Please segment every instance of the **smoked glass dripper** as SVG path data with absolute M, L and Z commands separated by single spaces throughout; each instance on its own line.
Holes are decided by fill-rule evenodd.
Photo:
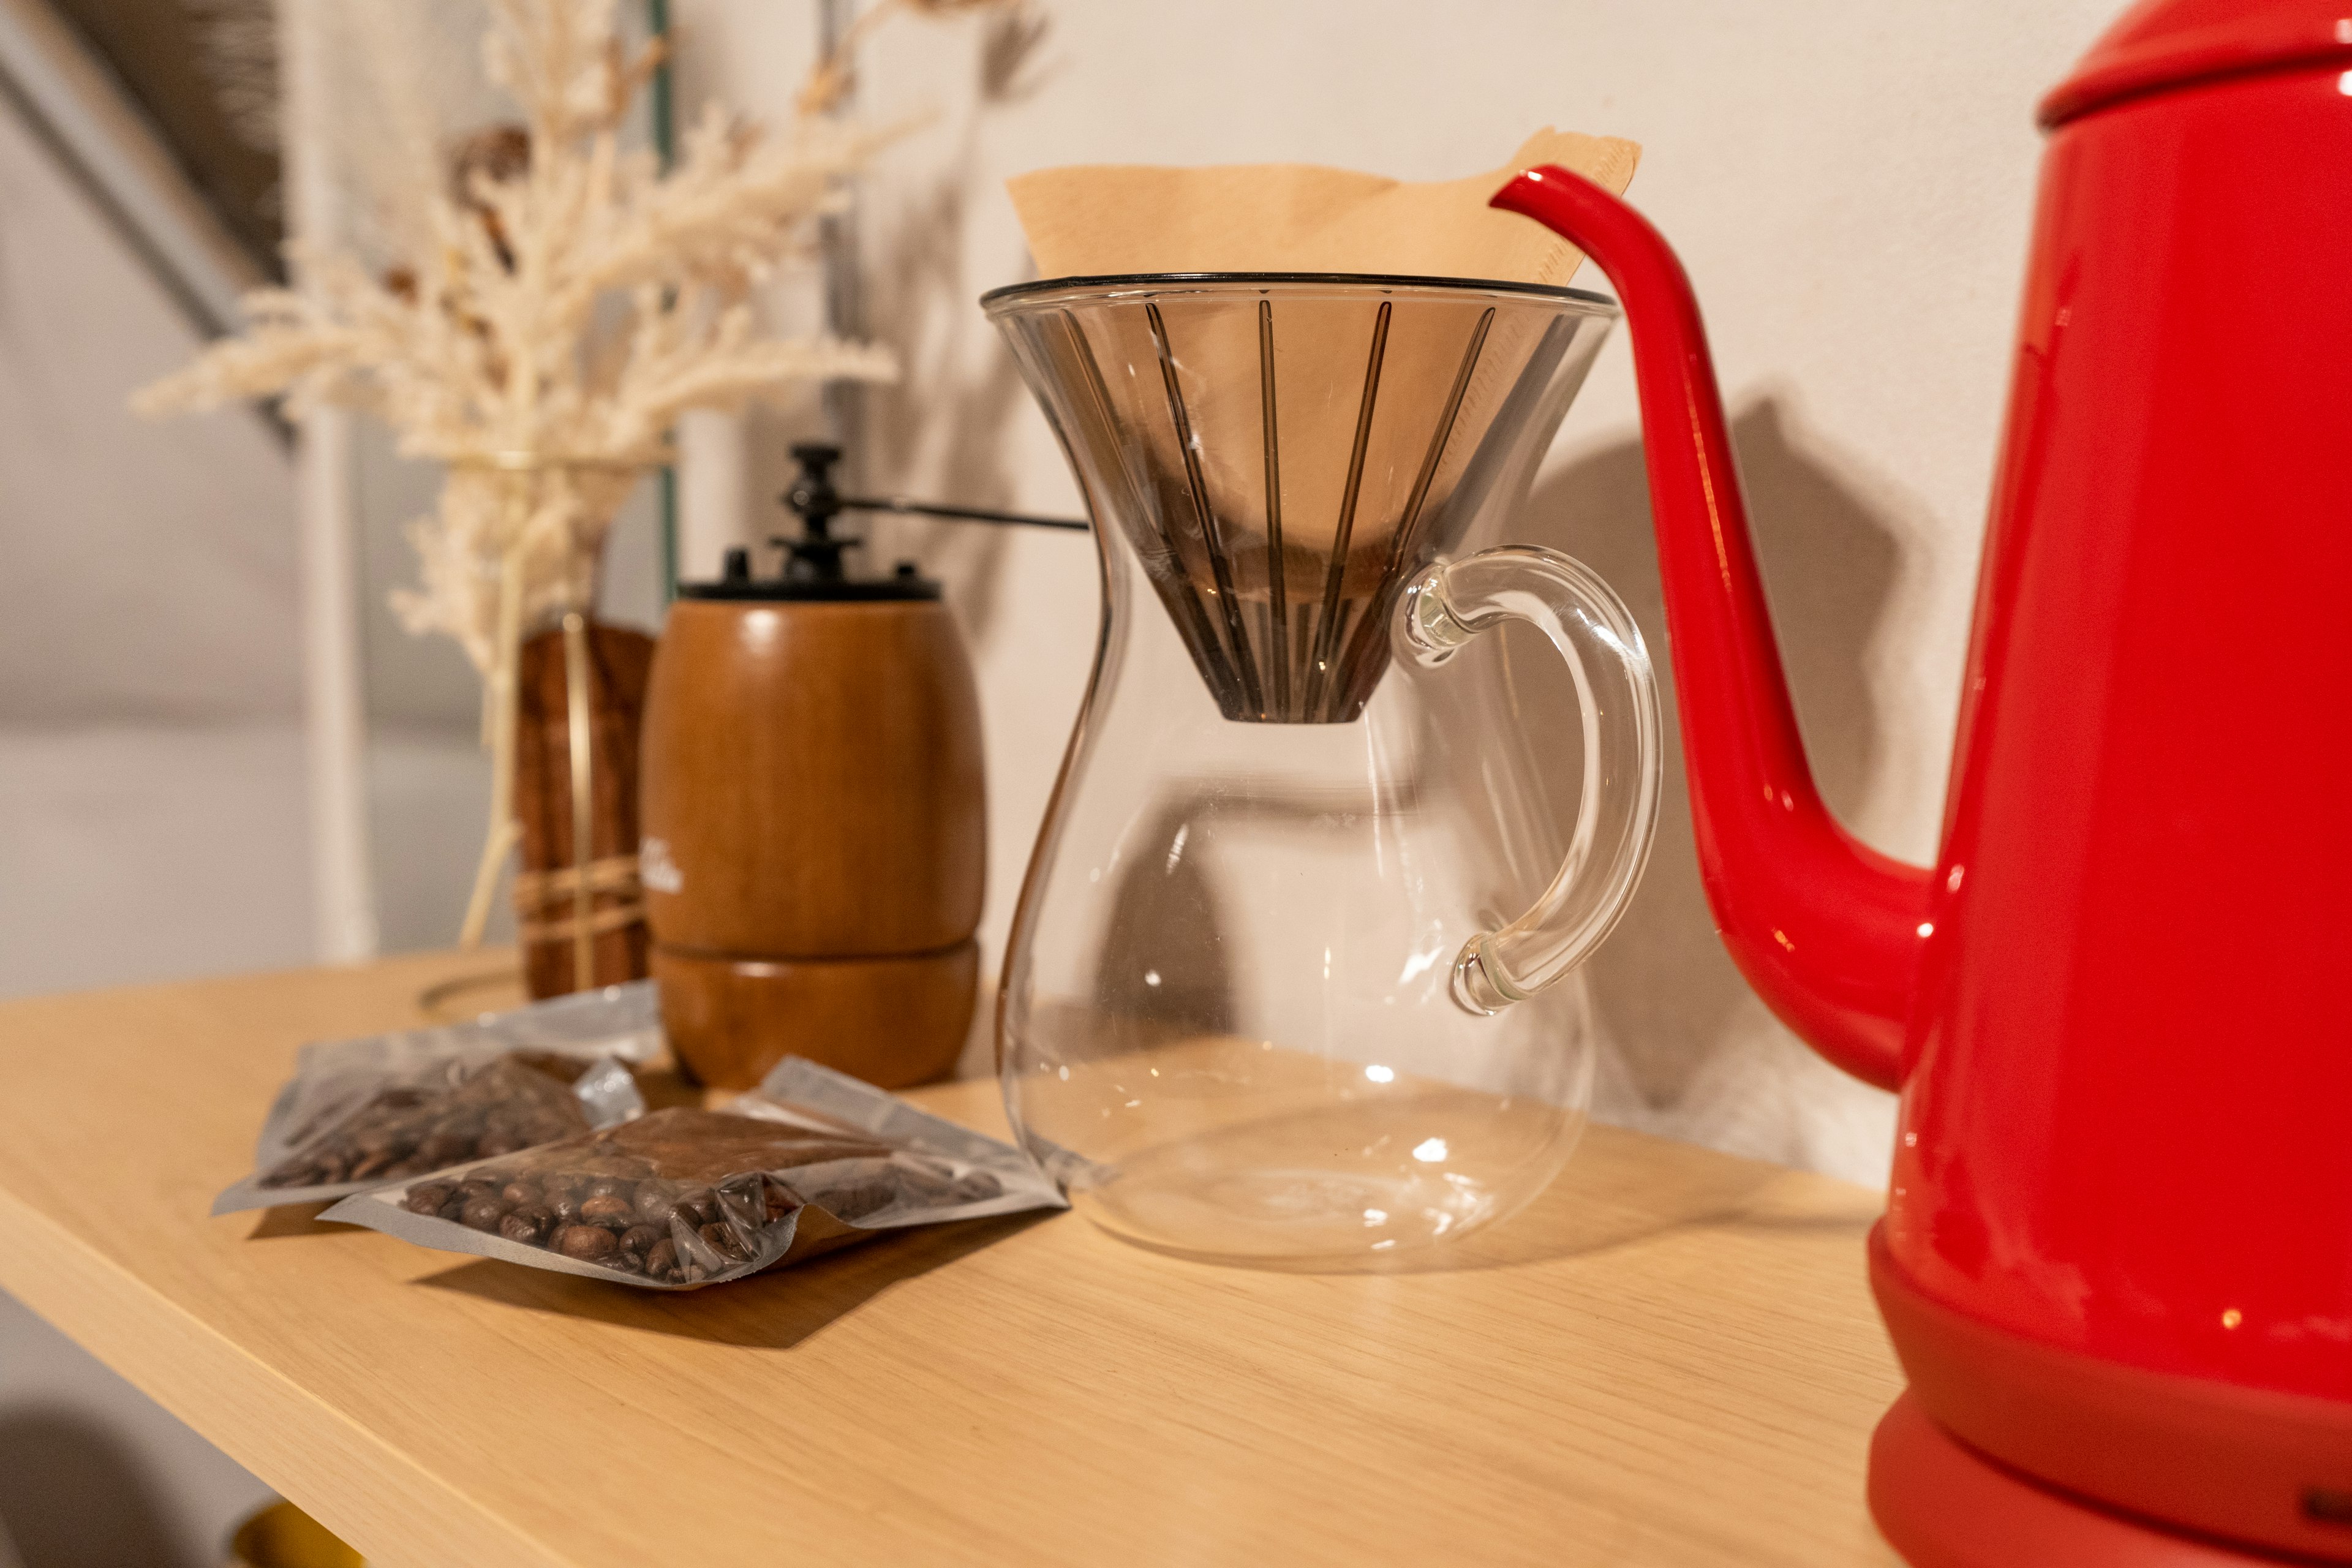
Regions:
M 1565 554 L 1499 542 L 1616 311 L 1605 299 L 1564 289 L 1398 278 L 1248 274 L 1059 280 L 994 291 L 984 300 L 1064 445 L 1087 498 L 1102 558 L 1104 616 L 1094 671 L 1017 909 L 1000 999 L 999 1068 L 1013 1128 L 1083 1211 L 1119 1236 L 1185 1255 L 1278 1265 L 1370 1266 L 1511 1214 L 1541 1191 L 1572 1151 L 1591 1093 L 1592 1028 L 1578 966 L 1610 931 L 1636 883 L 1653 836 L 1660 728 L 1650 662 L 1630 614 L 1605 584 Z

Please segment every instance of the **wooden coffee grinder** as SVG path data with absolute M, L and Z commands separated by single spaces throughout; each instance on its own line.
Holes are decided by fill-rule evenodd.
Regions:
M 939 584 L 905 562 L 890 576 L 853 576 L 832 525 L 842 510 L 911 510 L 997 521 L 1043 521 L 1003 513 L 842 498 L 830 480 L 838 447 L 795 446 L 803 476 L 784 499 L 803 522 L 777 577 L 754 576 L 747 551 L 730 551 L 720 581 L 681 585 L 654 658 L 643 721 L 641 869 L 665 1022 L 677 1059 L 689 1074 L 714 1087 L 751 1087 L 783 1054 L 803 1056 L 888 1088 L 944 1076 L 962 1050 L 976 1001 L 985 858 L 983 763 L 976 689 L 969 659 Z

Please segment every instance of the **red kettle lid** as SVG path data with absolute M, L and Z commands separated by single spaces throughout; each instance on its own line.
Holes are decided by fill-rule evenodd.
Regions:
M 2045 129 L 2122 98 L 2179 85 L 2190 80 L 2339 58 L 2352 58 L 2352 0 L 2140 0 L 2103 35 L 2074 69 L 2040 105 L 2038 119 Z

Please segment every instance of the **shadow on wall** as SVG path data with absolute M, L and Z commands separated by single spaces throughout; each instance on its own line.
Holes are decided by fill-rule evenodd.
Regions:
M 901 368 L 898 383 L 858 389 L 859 422 L 838 481 L 848 492 L 1002 509 L 1015 503 L 1008 437 L 1028 397 L 1008 350 L 973 305 L 980 290 L 966 275 L 964 258 L 969 194 L 982 188 L 980 120 L 993 109 L 1024 101 L 1045 85 L 1038 59 L 1049 20 L 1042 14 L 1015 8 L 986 22 L 975 62 L 977 113 L 963 120 L 958 142 L 943 162 L 929 136 L 919 139 L 916 163 L 891 172 L 889 207 L 858 214 L 862 311 L 874 340 L 894 351 Z M 859 568 L 883 574 L 908 558 L 944 583 L 971 643 L 985 646 L 1003 605 L 1009 542 L 1003 529 L 979 524 L 859 515 L 849 521 L 868 543 Z M 789 447 L 796 441 L 827 438 L 825 414 L 813 395 L 750 411 L 747 473 L 753 501 L 750 539 L 761 542 L 788 530 L 791 521 L 774 502 L 798 478 Z
M 1752 996 L 1717 939 L 1697 866 L 1643 459 L 1639 442 L 1631 439 L 1591 451 L 1538 483 L 1516 531 L 1522 540 L 1567 551 L 1599 572 L 1630 605 L 1657 664 L 1665 722 L 1664 771 L 1656 842 L 1643 881 L 1622 923 L 1585 969 L 1603 1036 L 1620 1055 L 1636 1105 L 1595 1107 L 1602 1116 L 1647 1123 L 1651 1114 L 1687 1105 L 1745 1033 L 1733 1027 Z M 1829 807 L 1849 822 L 1868 797 L 1879 768 L 1881 740 L 1866 664 L 1904 568 L 1902 540 L 1914 531 L 1846 476 L 1857 469 L 1803 430 L 1780 395 L 1769 393 L 1744 403 L 1730 426 L 1785 667 L 1814 773 Z
M 1103 933 L 1091 994 L 1099 1012 L 1150 1021 L 1183 1032 L 1214 1036 L 1229 1033 L 1237 1026 L 1233 979 L 1225 956 L 1223 920 L 1216 881 L 1203 868 L 1201 856 L 1139 852 L 1129 857 L 1113 893 L 1114 916 Z M 1156 817 L 1132 841 L 1140 847 L 1181 846 L 1201 804 L 1196 798 L 1160 798 Z
M 887 491 L 918 481 L 925 490 L 916 498 L 1000 509 L 1016 504 L 1009 437 L 1029 397 L 1006 344 L 973 304 L 980 290 L 964 266 L 968 202 L 982 187 L 982 135 L 986 114 L 1033 98 L 1046 82 L 1041 55 L 1049 25 L 1045 14 L 1014 8 L 986 22 L 977 58 L 977 113 L 964 120 L 954 155 L 891 213 L 891 227 L 869 257 L 869 314 L 906 369 L 899 384 L 866 392 L 867 479 Z M 875 566 L 910 555 L 945 582 L 972 644 L 985 647 L 1004 607 L 1010 540 L 1004 529 L 971 523 L 921 522 L 904 518 L 877 520 L 873 528 Z
M 979 507 L 1010 507 L 1016 500 L 1008 461 L 1012 426 L 1027 395 L 1009 351 L 975 308 L 962 263 L 966 193 L 971 183 L 961 169 L 941 176 L 908 203 L 872 282 L 877 320 L 908 372 L 901 383 L 867 393 L 868 470 L 890 491 L 910 472 L 925 475 L 923 499 Z M 987 644 L 1003 607 L 1009 541 L 1006 530 L 987 525 L 887 518 L 872 523 L 874 566 L 886 569 L 898 556 L 911 557 L 951 586 L 951 596 L 974 645 Z M 963 372 L 969 338 L 985 332 L 979 373 Z M 974 161 L 976 138 L 968 134 L 962 163 Z M 944 316 L 944 331 L 927 331 L 938 316 Z
M 1605 1052 L 1594 1110 L 1604 1119 L 1868 1180 L 1883 1152 L 1883 1097 L 1844 1079 L 1771 1023 L 1718 941 L 1696 861 L 1679 724 L 1668 718 L 1657 840 L 1643 883 L 1621 924 L 1582 972 Z M 1853 821 L 1879 785 L 1885 744 L 1869 677 L 1873 652 L 1906 576 L 1905 542 L 1919 531 L 1895 490 L 1808 431 L 1782 395 L 1744 401 L 1731 424 L 1783 658 L 1814 773 L 1830 809 Z M 1595 569 L 1627 600 L 1658 664 L 1662 700 L 1670 713 L 1676 703 L 1642 448 L 1631 438 L 1590 451 L 1549 474 L 1503 531 L 1506 537 L 1565 550 Z M 1217 963 L 1178 976 L 1168 970 L 1169 952 L 1217 952 L 1218 890 L 1187 858 L 1181 878 L 1164 876 L 1158 857 L 1142 855 L 1121 876 L 1095 982 L 1113 1010 L 1179 1018 L 1208 1031 L 1233 1027 L 1232 976 Z M 1564 817 L 1572 812 L 1580 740 L 1573 724 L 1548 724 L 1574 700 L 1565 671 L 1541 642 L 1528 642 L 1505 714 L 1474 713 L 1427 739 L 1452 761 L 1453 786 L 1484 793 L 1495 786 L 1477 747 L 1482 726 L 1516 721 L 1535 752 L 1539 783 L 1566 784 L 1570 795 L 1532 808 Z M 1137 840 L 1165 845 L 1189 818 L 1191 802 L 1170 799 Z M 1162 989 L 1146 994 L 1136 976 L 1158 970 Z
M 0 1415 L 0 1521 L 26 1568 L 205 1568 L 185 1549 L 134 1454 L 106 1429 L 65 1408 L 31 1407 Z

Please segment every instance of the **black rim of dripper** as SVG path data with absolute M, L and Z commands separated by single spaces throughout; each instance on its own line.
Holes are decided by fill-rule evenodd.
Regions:
M 1408 289 L 1468 292 L 1501 292 L 1599 306 L 1615 312 L 1619 302 L 1605 294 L 1558 285 L 1419 275 L 1299 271 L 1205 271 L 1097 275 L 1059 278 L 1003 286 L 982 293 L 979 301 L 983 308 L 1065 290 L 1118 289 L 1138 290 L 1211 285 L 1320 285 L 1387 289 Z

